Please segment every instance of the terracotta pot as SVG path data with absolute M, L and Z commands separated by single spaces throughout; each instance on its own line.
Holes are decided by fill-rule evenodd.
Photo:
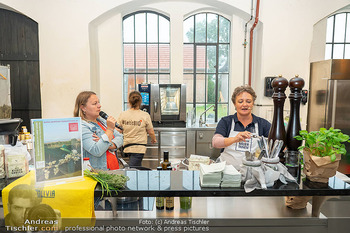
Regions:
M 314 156 L 310 153 L 310 150 L 305 149 L 303 150 L 304 162 L 304 173 L 309 180 L 315 182 L 328 183 L 329 178 L 334 176 L 335 175 L 339 165 L 339 161 L 341 160 L 341 155 L 339 154 L 336 155 L 336 160 L 332 163 L 329 156 L 322 157 Z

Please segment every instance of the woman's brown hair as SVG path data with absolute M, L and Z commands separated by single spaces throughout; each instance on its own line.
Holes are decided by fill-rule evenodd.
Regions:
M 232 100 L 233 104 L 235 104 L 235 102 L 237 95 L 241 94 L 242 92 L 246 92 L 250 94 L 253 98 L 253 101 L 255 101 L 257 97 L 256 93 L 255 92 L 252 87 L 248 85 L 243 85 L 245 86 L 240 86 L 235 88 L 234 92 L 233 92 L 231 100 Z
M 142 101 L 142 97 L 140 93 L 141 92 L 136 91 L 132 91 L 129 95 L 129 102 L 132 108 L 136 108 L 141 106 Z
M 82 117 L 80 118 L 85 119 L 84 113 L 82 111 L 80 107 L 86 104 L 88 100 L 92 95 L 96 95 L 96 93 L 91 91 L 84 91 L 79 93 L 76 99 L 74 110 L 74 117 Z

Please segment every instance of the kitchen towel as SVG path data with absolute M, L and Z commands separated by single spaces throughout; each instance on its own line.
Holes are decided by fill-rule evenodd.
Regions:
M 244 187 L 246 193 L 250 192 L 256 189 L 267 189 L 266 183 L 265 180 L 265 175 L 263 170 L 261 166 L 261 161 L 259 160 L 251 161 L 247 161 L 245 157 L 244 156 L 242 160 L 243 164 L 240 171 L 242 175 L 242 181 L 245 182 Z

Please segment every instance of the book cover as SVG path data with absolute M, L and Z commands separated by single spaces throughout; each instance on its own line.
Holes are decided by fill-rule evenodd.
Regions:
M 32 119 L 32 128 L 34 144 L 36 183 L 54 181 L 73 178 L 83 177 L 83 172 L 82 165 L 83 161 L 82 156 L 82 143 L 81 120 L 78 116 L 73 118 L 41 119 Z

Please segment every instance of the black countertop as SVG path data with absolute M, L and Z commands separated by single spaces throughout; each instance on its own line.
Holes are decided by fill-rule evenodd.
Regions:
M 284 184 L 280 182 L 275 182 L 274 186 L 265 190 L 261 189 L 257 189 L 249 193 L 246 193 L 242 182 L 241 187 L 233 188 L 222 188 L 218 187 L 214 188 L 204 188 L 200 186 L 199 171 L 160 171 L 152 170 L 148 171 L 136 170 L 117 170 L 112 173 L 119 174 L 124 174 L 130 178 L 126 185 L 126 188 L 117 194 L 113 191 L 112 196 L 129 197 L 141 197 L 172 196 L 176 197 L 185 196 L 196 196 L 200 197 L 219 196 L 335 196 L 350 195 L 350 184 L 338 178 L 334 177 L 330 178 L 328 184 L 313 182 L 307 180 L 303 181 L 299 184 L 295 183 L 290 183 Z M 0 180 L 0 188 L 1 190 L 17 178 L 12 179 L 4 179 Z M 101 196 L 102 192 L 98 185 L 95 190 L 95 196 Z
M 132 170 L 121 171 L 121 170 L 114 173 L 119 174 L 123 174 L 129 177 L 130 179 L 127 183 L 127 187 L 122 191 L 118 192 L 117 196 L 126 197 L 133 197 L 140 196 L 144 197 L 167 196 L 196 196 L 200 197 L 217 196 L 331 196 L 350 195 L 350 184 L 347 183 L 335 177 L 330 178 L 328 184 L 313 182 L 306 180 L 301 183 L 302 184 L 292 183 L 284 184 L 278 181 L 274 186 L 265 190 L 257 189 L 249 193 L 246 193 L 242 183 L 241 187 L 233 188 L 203 188 L 200 186 L 199 171 L 158 171 L 154 170 L 150 171 Z M 95 192 L 95 196 L 100 196 L 102 193 L 97 185 Z M 113 191 L 113 196 L 117 195 Z

